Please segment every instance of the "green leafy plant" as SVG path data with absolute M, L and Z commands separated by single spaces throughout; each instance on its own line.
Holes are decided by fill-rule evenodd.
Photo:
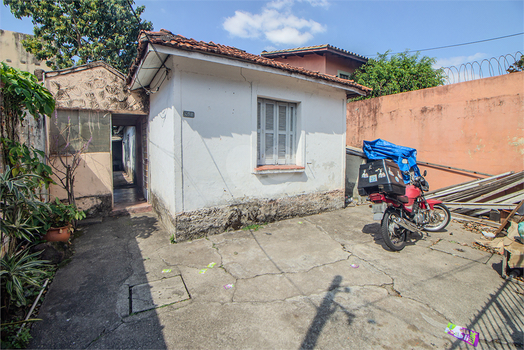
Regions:
M 0 174 L 0 202 L 1 222 L 0 229 L 1 235 L 2 249 L 12 253 L 18 244 L 23 241 L 32 242 L 41 232 L 47 221 L 46 214 L 49 210 L 48 205 L 36 199 L 33 185 L 37 182 L 40 177 L 34 174 L 17 173 L 15 177 L 11 168 L 7 166 L 4 173 Z
M 34 37 L 23 41 L 24 48 L 29 52 L 34 54 L 38 60 L 47 59 L 47 64 L 52 65 L 54 69 L 67 68 L 77 64 L 81 65 L 93 61 L 102 60 L 123 72 L 132 64 L 137 53 L 137 41 L 140 30 L 152 30 L 152 22 L 141 20 L 140 16 L 145 9 L 145 5 L 135 8 L 136 18 L 130 6 L 135 2 L 131 0 L 40 0 L 36 1 L 16 0 L 4 0 L 4 4 L 8 6 L 15 17 L 19 19 L 26 17 L 31 18 L 34 25 Z
M 66 204 L 59 201 L 58 198 L 55 198 L 55 202 L 49 205 L 50 212 L 48 224 L 51 227 L 61 227 L 66 226 L 78 220 L 83 220 L 86 216 L 85 212 L 81 210 L 78 210 L 74 204 Z
M 385 54 L 378 54 L 377 59 L 369 59 L 367 63 L 358 68 L 350 77 L 357 83 L 372 88 L 373 92 L 365 98 L 376 97 L 421 89 L 443 85 L 444 81 L 445 75 L 442 69 L 434 69 L 432 65 L 436 62 L 435 58 L 431 58 L 426 56 L 420 58 L 418 53 L 411 55 L 407 52 L 396 54 L 389 57 L 389 50 Z M 360 97 L 354 100 L 365 99 Z
M 30 327 L 23 328 L 19 333 L 20 325 L 14 324 L 2 324 L 1 329 L 2 334 L 1 343 L 1 349 L 22 349 L 26 348 L 29 342 L 33 338 L 30 334 Z
M 3 96 L 2 103 L 2 114 L 6 116 L 1 124 L 0 122 L 0 136 L 6 138 L 16 141 L 18 140 L 18 127 L 28 114 L 32 115 L 37 120 L 43 115 L 51 116 L 55 108 L 55 101 L 52 95 L 44 86 L 40 85 L 34 75 L 9 66 L 2 61 L 0 65 L 1 91 Z
M 10 307 L 13 303 L 19 305 L 26 305 L 26 291 L 27 287 L 32 286 L 40 287 L 41 277 L 46 273 L 42 268 L 46 266 L 47 261 L 36 259 L 40 252 L 29 254 L 28 249 L 21 249 L 14 253 L 9 252 L 0 259 L 0 273 L 2 297 L 2 307 L 6 308 L 5 312 L 8 313 Z
M 50 183 L 54 183 L 52 177 L 52 171 L 51 167 L 42 162 L 45 158 L 44 152 L 12 140 L 4 138 L 1 138 L 0 140 L 7 156 L 5 162 L 9 165 L 14 176 L 20 174 L 33 174 L 38 176 L 32 178 L 33 182 L 32 186 L 35 190 L 39 187 L 44 186 L 48 188 Z

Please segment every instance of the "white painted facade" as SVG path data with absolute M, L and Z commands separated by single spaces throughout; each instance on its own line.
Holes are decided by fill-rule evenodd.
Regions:
M 344 191 L 345 173 L 346 91 L 341 87 L 304 76 L 237 60 L 194 52 L 158 47 L 158 51 L 171 55 L 165 64 L 172 70 L 157 92 L 150 95 L 149 138 L 149 155 L 150 193 L 161 201 L 171 214 L 237 203 L 255 199 L 272 199 L 303 194 L 336 190 Z M 297 140 L 296 165 L 304 167 L 303 170 L 280 170 L 267 173 L 256 173 L 257 163 L 257 98 L 297 103 L 296 136 Z M 184 110 L 194 112 L 194 118 L 183 117 Z M 160 76 L 150 86 L 154 86 L 160 82 Z

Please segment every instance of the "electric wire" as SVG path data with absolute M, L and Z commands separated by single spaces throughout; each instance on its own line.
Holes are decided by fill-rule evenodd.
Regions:
M 524 35 L 524 32 L 520 32 L 522 33 L 517 33 L 499 37 L 481 40 L 464 43 L 458 44 L 449 45 L 432 48 L 423 49 L 417 50 L 408 50 L 403 52 L 389 53 L 387 54 L 389 55 L 393 55 L 402 53 L 406 52 L 408 53 L 417 52 L 421 52 L 435 50 L 447 48 L 463 46 L 468 45 L 485 42 L 503 39 L 506 38 L 522 35 Z M 375 55 L 366 55 L 366 57 L 375 57 L 379 55 L 377 54 Z

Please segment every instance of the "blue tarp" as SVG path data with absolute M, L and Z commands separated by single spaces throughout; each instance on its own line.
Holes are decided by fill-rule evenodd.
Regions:
M 377 139 L 373 141 L 363 141 L 363 151 L 367 158 L 373 160 L 386 159 L 390 159 L 396 162 L 402 172 L 407 171 L 409 172 L 412 167 L 416 176 L 420 176 L 420 171 L 416 162 L 416 149 L 397 145 L 381 139 Z M 403 179 L 406 184 L 409 183 L 410 177 L 403 173 Z

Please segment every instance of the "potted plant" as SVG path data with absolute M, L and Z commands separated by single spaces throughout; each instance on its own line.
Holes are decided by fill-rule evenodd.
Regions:
M 70 238 L 70 234 L 72 231 L 72 224 L 77 220 L 85 219 L 86 215 L 84 211 L 78 210 L 74 204 L 65 204 L 59 201 L 57 197 L 54 203 L 49 204 L 49 219 L 46 226 L 47 232 L 43 238 L 49 241 L 66 241 Z

